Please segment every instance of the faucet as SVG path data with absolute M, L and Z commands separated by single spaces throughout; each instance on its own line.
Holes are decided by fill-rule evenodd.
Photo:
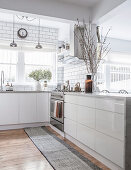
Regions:
M 1 91 L 3 91 L 4 78 L 4 71 L 1 71 Z

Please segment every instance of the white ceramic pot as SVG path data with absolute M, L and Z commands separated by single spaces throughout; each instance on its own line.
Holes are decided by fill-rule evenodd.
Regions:
M 41 87 L 41 83 L 38 81 L 36 81 L 35 88 L 36 91 L 41 91 L 42 90 Z

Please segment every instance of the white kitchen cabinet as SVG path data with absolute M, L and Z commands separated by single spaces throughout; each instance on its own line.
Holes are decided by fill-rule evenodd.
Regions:
M 79 97 L 79 101 L 78 99 L 79 103 L 78 104 L 82 106 L 91 107 L 91 108 L 95 108 L 95 98 L 93 97 L 81 96 L 77 96 Z M 75 97 L 75 96 L 74 95 L 74 97 Z
M 91 128 L 95 128 L 95 109 L 86 107 L 84 106 L 77 106 L 77 122 Z
M 64 131 L 69 135 L 76 139 L 77 123 L 74 121 L 70 120 L 66 118 L 64 120 Z
M 124 101 L 122 100 L 109 99 L 105 98 L 103 99 L 102 97 L 101 99 L 97 98 L 96 101 L 96 107 L 97 109 L 109 111 L 119 113 L 124 114 Z
M 89 128 L 85 126 L 78 124 L 77 125 L 77 140 L 84 144 L 90 148 L 94 150 L 95 148 L 95 130 Z
M 20 123 L 32 123 L 37 122 L 37 113 L 36 102 L 37 104 L 36 99 L 37 101 L 36 94 L 34 93 L 22 93 L 20 94 L 19 95 L 19 106 L 20 104 L 19 108 L 20 106 L 19 115 Z
M 121 141 L 108 136 L 98 132 L 96 132 L 95 139 L 95 148 L 96 152 L 97 152 L 113 162 L 123 168 L 124 164 L 123 166 L 124 158 L 124 143 Z
M 49 120 L 49 94 L 47 93 L 37 93 L 37 122 L 48 122 Z
M 88 95 L 86 96 L 71 94 L 67 95 L 65 95 L 65 111 L 65 133 L 71 136 L 79 142 L 85 146 L 92 149 L 93 150 L 98 154 L 110 161 L 122 168 L 124 167 L 125 160 L 124 156 L 126 152 L 125 151 L 125 114 L 127 118 L 127 109 L 130 114 L 130 110 L 126 105 L 125 99 L 120 97 L 120 98 L 109 97 L 109 98 L 102 96 L 101 97 L 97 96 L 98 97 Z M 130 129 L 130 121 L 129 123 L 129 131 Z M 131 157 L 127 154 L 126 155 L 127 157 Z M 130 148 L 130 146 L 127 147 Z M 127 122 L 128 124 L 128 119 Z
M 85 97 L 81 96 L 77 95 L 79 96 L 75 95 L 77 96 L 73 95 L 65 95 L 65 103 L 69 103 L 76 104 L 83 106 L 92 107 L 90 108 L 95 108 L 95 98 L 93 97 Z
M 124 115 L 122 115 L 118 113 L 110 112 L 108 111 L 96 110 L 96 130 L 97 130 L 108 135 L 121 140 L 123 141 L 124 139 Z
M 5 125 L 18 124 L 19 119 L 18 114 L 19 110 L 18 99 L 18 94 L 6 94 L 8 93 L 4 94 L 4 93 L 2 94 L 1 92 L 0 97 L 0 125 Z
M 76 121 L 77 119 L 78 106 L 74 104 L 69 103 L 65 103 L 64 106 L 64 114 L 65 118 L 72 119 L 70 120 Z

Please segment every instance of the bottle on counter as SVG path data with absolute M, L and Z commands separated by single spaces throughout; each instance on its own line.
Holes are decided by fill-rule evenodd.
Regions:
M 91 75 L 87 75 L 86 77 L 85 84 L 85 93 L 92 93 L 92 86 L 93 82 L 91 78 Z
M 13 86 L 11 82 L 10 91 L 13 91 Z
M 10 86 L 8 81 L 5 87 L 5 90 L 8 91 L 10 91 Z

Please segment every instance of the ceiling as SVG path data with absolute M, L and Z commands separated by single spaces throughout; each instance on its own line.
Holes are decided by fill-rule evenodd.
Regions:
M 103 0 L 58 0 L 60 1 L 73 4 L 82 6 L 87 7 L 92 7 L 98 3 L 99 2 Z
M 109 14 L 108 15 L 108 16 L 104 18 L 104 21 L 103 19 L 99 21 L 99 25 L 103 28 L 103 33 L 105 34 L 110 27 L 111 29 L 111 30 L 109 34 L 109 37 L 119 39 L 127 40 L 131 41 L 131 0 L 127 0 L 127 1 L 118 7 Z

